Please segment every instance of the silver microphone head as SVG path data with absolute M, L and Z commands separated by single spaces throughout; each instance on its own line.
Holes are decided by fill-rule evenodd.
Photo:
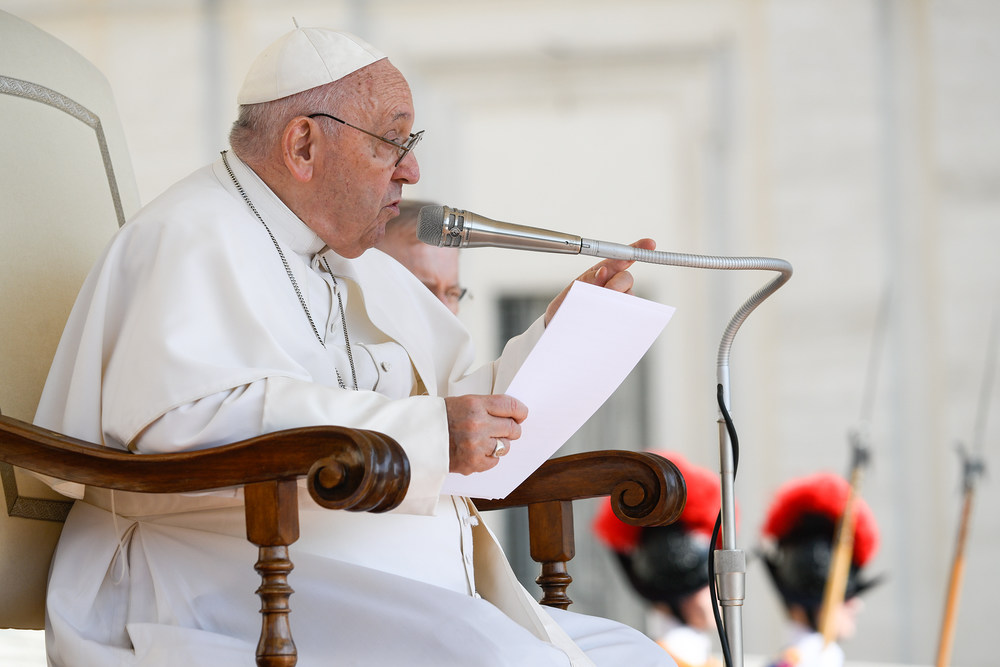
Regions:
M 583 240 L 578 236 L 494 220 L 468 211 L 445 206 L 425 206 L 419 211 L 417 239 L 434 246 L 461 248 L 490 247 L 575 254 L 580 254 Z
M 440 246 L 447 245 L 448 230 L 445 206 L 431 206 L 423 206 L 418 213 L 418 223 L 417 236 L 420 241 L 433 246 Z

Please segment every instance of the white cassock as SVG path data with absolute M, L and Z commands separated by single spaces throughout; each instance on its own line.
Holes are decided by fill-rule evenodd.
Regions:
M 638 632 L 612 621 L 540 607 L 516 581 L 496 541 L 461 498 L 438 494 L 448 469 L 448 431 L 443 395 L 489 394 L 505 386 L 543 330 L 541 320 L 509 344 L 497 362 L 472 370 L 473 350 L 464 326 L 402 266 L 376 249 L 350 261 L 335 254 L 230 152 L 227 163 L 264 222 L 253 215 L 222 160 L 189 176 L 148 205 L 118 233 L 82 288 L 53 363 L 35 420 L 44 427 L 141 454 L 211 447 L 291 427 L 332 424 L 384 432 L 401 444 L 411 463 L 412 480 L 402 506 L 386 515 L 323 510 L 303 490 L 299 497 L 301 538 L 291 546 L 292 629 L 301 665 L 670 665 L 661 649 Z M 241 494 L 227 491 L 195 496 L 126 494 L 87 489 L 66 522 L 52 567 L 47 602 L 47 646 L 52 666 L 252 665 L 260 627 L 255 547 L 246 540 Z M 345 310 L 350 348 L 346 345 L 340 302 Z

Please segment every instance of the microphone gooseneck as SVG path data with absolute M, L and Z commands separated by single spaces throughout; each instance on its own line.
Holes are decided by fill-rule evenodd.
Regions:
M 790 279 L 793 267 L 786 260 L 766 257 L 742 257 L 712 256 L 641 249 L 628 245 L 590 239 L 545 229 L 498 221 L 467 211 L 446 206 L 425 206 L 419 211 L 417 236 L 422 242 L 435 246 L 463 248 L 492 247 L 567 254 L 580 254 L 601 258 L 716 270 L 765 270 L 779 272 L 778 276 L 751 296 L 741 307 L 729 322 L 720 345 L 717 361 L 719 367 L 727 367 L 732 342 L 741 324 L 758 305 Z

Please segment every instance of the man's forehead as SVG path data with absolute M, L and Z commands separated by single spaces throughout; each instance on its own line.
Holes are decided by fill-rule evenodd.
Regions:
M 412 121 L 414 113 L 409 86 L 400 72 L 385 59 L 368 66 L 345 78 L 346 95 L 347 101 L 356 105 L 377 120 L 390 123 Z

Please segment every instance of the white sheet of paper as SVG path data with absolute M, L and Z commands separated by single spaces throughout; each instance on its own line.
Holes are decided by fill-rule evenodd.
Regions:
M 509 494 L 573 435 L 620 385 L 666 326 L 675 308 L 577 281 L 508 387 L 497 389 L 522 401 L 530 412 L 522 425 L 522 434 L 495 468 L 465 476 L 453 472 L 447 476 L 441 493 L 491 499 L 502 498 Z

